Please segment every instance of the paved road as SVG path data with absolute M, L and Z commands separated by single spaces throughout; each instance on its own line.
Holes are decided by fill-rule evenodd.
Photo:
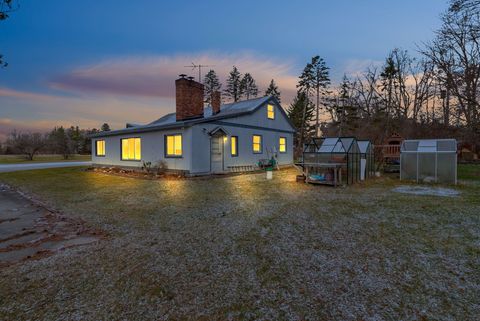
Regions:
M 51 162 L 41 163 L 19 164 L 0 164 L 0 172 L 10 172 L 27 170 L 38 169 L 42 169 L 55 168 L 64 167 L 83 166 L 87 166 L 91 165 L 91 161 L 86 161 L 80 162 L 74 161 L 76 162 Z

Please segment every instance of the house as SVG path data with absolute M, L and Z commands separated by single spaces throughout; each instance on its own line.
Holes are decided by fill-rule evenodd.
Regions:
M 270 159 L 275 153 L 279 165 L 293 164 L 293 137 L 294 129 L 285 112 L 274 97 L 263 97 L 221 105 L 220 92 L 212 94 L 211 105 L 204 107 L 204 89 L 202 84 L 182 75 L 175 83 L 176 91 L 176 112 L 164 116 L 146 125 L 127 124 L 126 128 L 118 130 L 102 132 L 92 135 L 92 161 L 94 165 L 140 168 L 145 161 L 155 164 L 163 160 L 169 170 L 180 171 L 190 175 L 197 175 L 229 172 L 234 169 L 250 169 L 262 159 Z

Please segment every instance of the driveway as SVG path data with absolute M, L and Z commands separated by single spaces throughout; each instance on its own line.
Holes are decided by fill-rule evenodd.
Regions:
M 84 166 L 88 166 L 93 163 L 89 161 L 84 162 L 51 162 L 41 163 L 19 164 L 8 164 L 0 165 L 0 172 L 9 172 L 29 170 L 38 169 L 43 169 L 54 168 L 65 167 Z

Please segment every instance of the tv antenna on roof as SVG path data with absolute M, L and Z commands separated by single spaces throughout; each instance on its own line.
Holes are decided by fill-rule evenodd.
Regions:
M 192 62 L 191 65 L 187 66 L 183 66 L 186 67 L 192 68 L 192 70 L 198 69 L 198 82 L 203 83 L 201 79 L 201 68 L 204 67 L 214 67 L 214 65 L 206 65 L 198 64 L 198 65 Z

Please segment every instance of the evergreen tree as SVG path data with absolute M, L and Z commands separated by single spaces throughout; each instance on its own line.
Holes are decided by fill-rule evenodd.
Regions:
M 392 55 L 393 51 L 387 58 L 384 66 L 380 75 L 381 77 L 381 89 L 385 96 L 384 95 L 385 106 L 387 114 L 388 114 L 392 111 L 393 95 L 395 87 L 397 71 Z
M 325 61 L 317 55 L 317 56 L 312 57 L 311 62 L 307 64 L 299 78 L 300 78 L 299 82 L 297 86 L 302 91 L 306 93 L 310 99 L 314 94 L 316 97 L 316 119 L 315 123 L 316 135 L 319 135 L 320 124 L 319 120 L 320 110 L 320 95 L 325 97 L 328 93 L 328 87 L 330 83 L 329 73 L 329 69 L 326 65 Z
M 247 100 L 248 99 L 252 98 L 257 97 L 258 93 L 258 88 L 253 77 L 252 77 L 250 73 L 245 73 L 245 74 L 240 83 L 240 88 L 241 96 L 245 96 Z
M 355 130 L 358 126 L 358 108 L 354 105 L 351 93 L 352 85 L 350 81 L 345 74 L 338 89 L 339 94 L 336 98 L 332 99 L 331 104 L 327 104 L 327 110 L 330 112 L 333 122 L 337 124 L 339 128 L 339 136 L 346 135 L 354 135 Z
M 394 51 L 392 51 L 387 58 L 380 75 L 381 88 L 382 94 L 383 108 L 380 108 L 380 114 L 375 116 L 381 119 L 384 124 L 384 129 L 382 134 L 381 141 L 382 141 L 389 135 L 391 130 L 390 125 L 391 116 L 393 109 L 394 95 L 396 87 L 397 69 L 393 57 Z
M 275 79 L 272 79 L 269 85 L 269 86 L 265 92 L 265 96 L 272 96 L 276 98 L 279 103 L 281 103 L 281 94 L 274 80 Z
M 111 130 L 109 125 L 108 123 L 104 123 L 101 127 L 101 131 L 109 131 Z
M 212 94 L 216 91 L 220 91 L 222 86 L 214 70 L 211 70 L 205 75 L 204 80 L 204 85 L 205 101 L 210 104 Z
M 233 68 L 228 77 L 226 81 L 227 85 L 226 84 L 225 95 L 235 102 L 239 101 L 241 97 L 241 75 L 236 66 L 233 66 Z
M 315 106 L 311 102 L 309 98 L 306 93 L 302 91 L 298 91 L 296 96 L 291 104 L 287 110 L 287 114 L 292 123 L 296 127 L 295 139 L 295 143 L 297 154 L 301 152 L 303 143 L 307 137 L 313 136 L 315 128 L 312 124 L 314 118 Z
M 71 155 L 73 151 L 74 145 L 67 132 L 62 126 L 58 127 L 55 127 L 49 135 L 49 142 L 51 146 L 55 153 L 63 155 L 64 159 L 67 159 Z

